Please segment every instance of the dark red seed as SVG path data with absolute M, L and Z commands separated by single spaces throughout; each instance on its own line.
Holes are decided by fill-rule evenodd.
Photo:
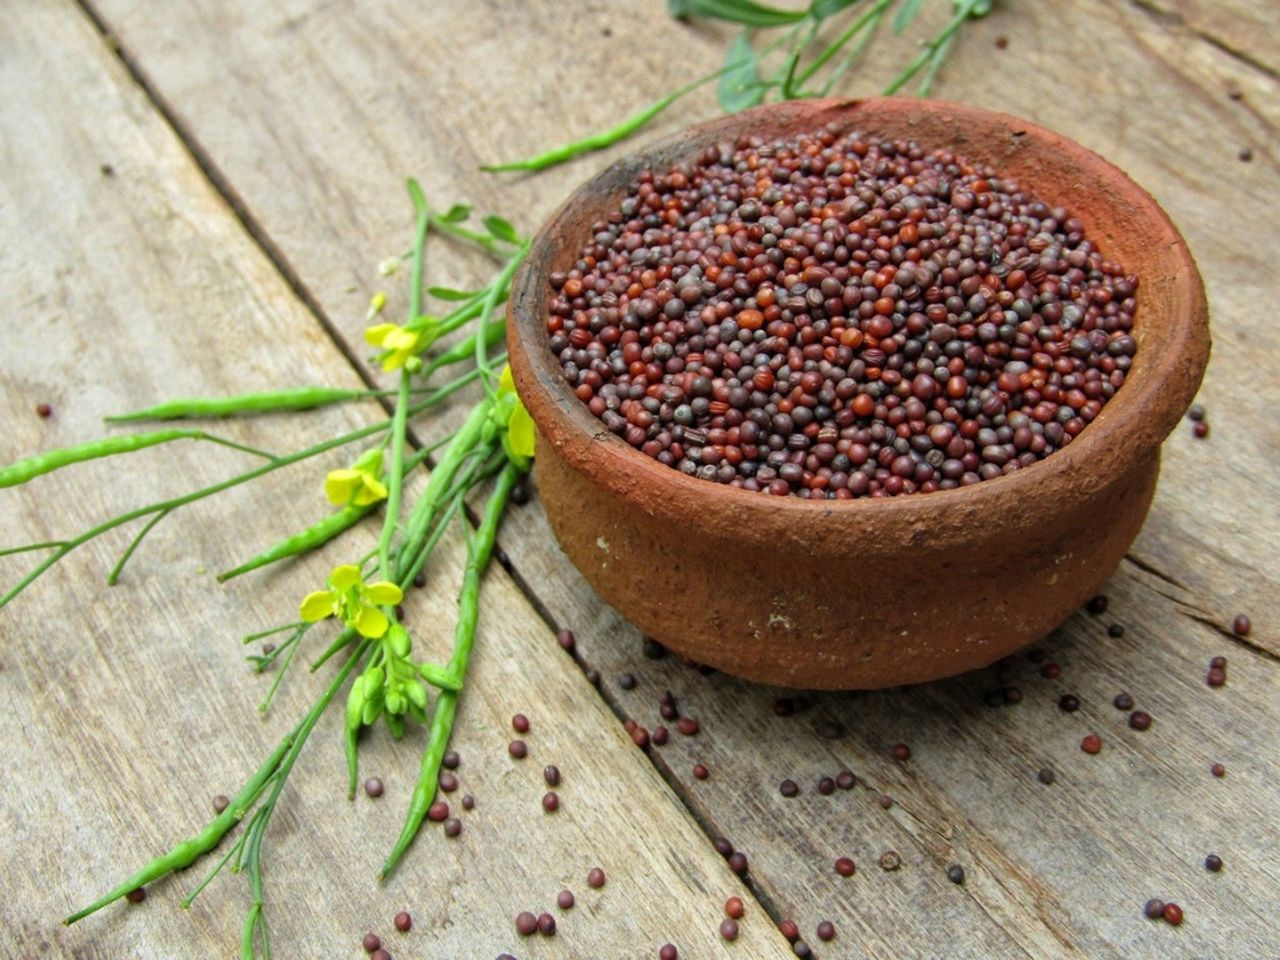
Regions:
M 725 858 L 731 856 L 734 851 L 732 844 L 724 838 L 715 838 L 712 845 L 719 855 Z
M 441 822 L 448 818 L 449 814 L 449 806 L 447 802 L 441 800 L 433 803 L 428 807 L 427 818 L 433 822 Z
M 457 788 L 459 784 L 456 776 L 449 771 L 444 771 L 439 774 L 438 783 L 440 790 L 447 793 L 454 792 Z
M 709 770 L 703 763 L 696 763 L 692 769 L 692 773 L 696 780 L 706 780 L 709 775 Z
M 473 795 L 467 794 L 461 798 L 461 805 L 464 810 L 472 810 L 475 806 L 475 799 Z
M 817 925 L 816 932 L 818 939 L 825 942 L 833 939 L 836 933 L 835 928 L 833 923 L 829 921 L 822 921 Z
M 142 887 L 138 887 L 126 893 L 125 897 L 130 904 L 140 904 L 146 899 L 146 890 Z
M 1223 864 L 1221 857 L 1215 854 L 1208 854 L 1205 859 L 1204 864 L 1207 870 L 1215 873 L 1221 871 Z
M 838 773 L 835 779 L 837 787 L 842 790 L 850 790 L 856 783 L 856 777 L 851 771 L 843 770 Z
M 575 898 L 573 894 L 570 890 L 566 889 L 559 892 L 557 896 L 557 905 L 560 909 L 565 910 L 571 909 L 575 904 Z
M 729 918 L 736 919 L 741 919 L 745 912 L 745 906 L 741 898 L 733 896 L 726 900 L 724 907 L 724 912 Z
M 659 953 L 659 960 L 678 960 L 678 950 L 673 944 L 667 943 L 660 948 Z
M 834 864 L 835 870 L 840 876 L 847 877 L 853 876 L 856 872 L 856 864 L 851 858 L 845 857 L 841 857 L 836 860 Z
M 1220 655 L 1212 658 L 1209 665 L 1211 669 L 1217 669 L 1224 670 L 1227 668 L 1228 662 L 1226 657 Z
M 822 795 L 830 795 L 835 791 L 836 787 L 835 781 L 829 777 L 821 777 L 817 784 L 817 790 Z
M 1058 702 L 1059 708 L 1065 712 L 1075 712 L 1080 708 L 1081 702 L 1077 695 L 1068 693 L 1061 696 Z
M 592 867 L 588 873 L 587 878 L 587 883 L 590 888 L 597 889 L 603 887 L 606 882 L 606 875 L 602 868 L 596 867 Z
M 650 738 L 647 729 L 641 726 L 637 726 L 631 733 L 631 738 L 637 747 L 644 749 L 649 746 Z
M 1206 675 L 1206 683 L 1211 687 L 1219 688 L 1225 685 L 1226 681 L 1226 674 L 1224 669 L 1211 668 Z
M 215 813 L 220 814 L 229 806 L 230 800 L 226 795 L 219 794 L 212 798 L 212 805 Z
M 548 813 L 555 813 L 559 808 L 559 796 L 553 791 L 549 791 L 542 797 L 542 808 Z
M 522 759 L 526 757 L 528 752 L 527 744 L 522 740 L 516 739 L 509 742 L 508 751 L 511 757 L 517 759 Z
M 793 798 L 799 794 L 799 786 L 792 779 L 783 779 L 779 785 L 779 789 L 782 796 L 788 798 Z
M 898 743 L 893 746 L 891 751 L 894 758 L 900 761 L 908 760 L 911 756 L 911 751 L 908 745 L 902 743 Z
M 544 912 L 540 914 L 537 920 L 537 926 L 540 933 L 545 936 L 553 936 L 556 932 L 556 921 L 553 915 Z
M 584 674 L 590 685 L 594 687 L 599 687 L 601 680 L 601 676 L 599 670 L 592 668 L 588 668 Z
M 51 416 L 53 411 L 51 405 L 45 402 L 43 402 L 36 404 L 35 411 L 38 416 L 42 418 L 47 418 Z
M 1010 686 L 1003 689 L 1003 696 L 1004 702 L 1011 705 L 1015 705 L 1021 702 L 1023 698 L 1023 694 L 1019 688 Z
M 460 835 L 463 829 L 463 823 L 457 818 L 452 818 L 445 819 L 443 829 L 446 837 L 455 838 Z
M 456 751 L 450 750 L 445 753 L 442 759 L 442 766 L 450 770 L 456 770 L 460 764 L 460 759 L 459 755 Z
M 408 932 L 412 927 L 412 916 L 406 911 L 401 911 L 394 916 L 393 923 L 396 929 L 400 932 Z
M 723 940 L 730 941 L 736 940 L 739 933 L 739 928 L 737 922 L 731 918 L 726 918 L 720 922 L 719 930 Z
M 1099 615 L 1105 612 L 1108 607 L 1108 599 L 1105 595 L 1099 594 L 1090 599 L 1086 604 L 1086 608 L 1089 613 L 1095 615 Z
M 1244 147 L 1239 150 L 1238 155 L 1238 159 L 1243 162 L 1250 162 L 1253 158 L 1253 151 L 1248 147 Z
M 1085 752 L 1092 755 L 1099 753 L 1102 748 L 1102 741 L 1099 735 L 1095 734 L 1088 734 L 1081 740 L 1081 749 Z
M 1113 706 L 1121 710 L 1128 710 L 1132 709 L 1134 705 L 1134 701 L 1132 697 L 1129 693 L 1122 691 L 1113 698 Z
M 524 911 L 517 915 L 515 922 L 516 931 L 521 936 L 529 936 L 535 933 L 538 928 L 538 919 L 532 912 Z
M 393 960 L 392 955 L 384 948 L 376 949 L 371 956 L 371 960 Z
M 797 924 L 789 918 L 780 922 L 779 927 L 780 933 L 790 942 L 795 942 L 799 937 L 799 930 Z
M 523 734 L 528 732 L 530 728 L 530 724 L 528 718 L 520 713 L 514 714 L 511 721 L 513 729 L 517 732 Z
M 1211 765 L 1210 771 L 1215 778 L 1221 778 L 1225 776 L 1226 770 L 1225 766 L 1221 762 L 1216 762 Z
M 669 740 L 669 731 L 665 726 L 659 725 L 654 730 L 651 736 L 651 742 L 657 746 L 665 746 Z
M 368 797 L 373 798 L 377 798 L 382 796 L 384 792 L 384 785 L 380 778 L 372 777 L 366 780 L 364 784 L 364 789 Z
M 1044 663 L 1041 669 L 1041 675 L 1047 679 L 1057 679 L 1061 674 L 1061 666 L 1055 662 Z
M 1183 920 L 1183 912 L 1180 906 L 1175 903 L 1170 902 L 1164 904 L 1163 913 L 1163 917 L 1166 922 L 1172 925 L 1177 926 L 1181 924 Z
M 554 787 L 559 785 L 561 781 L 561 774 L 557 766 L 553 765 L 547 765 L 544 769 L 544 778 L 547 785 Z
M 369 932 L 364 935 L 362 942 L 363 949 L 368 953 L 372 953 L 381 947 L 381 940 L 376 934 Z
M 1238 614 L 1233 620 L 1231 630 L 1238 636 L 1243 637 L 1248 635 L 1251 629 L 1251 620 L 1246 614 Z
M 1008 37 L 1004 35 L 998 35 L 994 42 L 997 49 L 1002 50 L 1008 49 L 1009 41 Z
M 566 629 L 562 629 L 557 632 L 556 637 L 558 645 L 565 651 L 569 653 L 573 652 L 576 646 L 576 638 L 572 631 Z
M 692 718 L 686 717 L 681 717 L 677 722 L 677 728 L 682 735 L 689 736 L 695 735 L 699 732 L 700 728 L 698 721 Z
M 893 800 L 891 796 L 887 795 L 879 795 L 878 802 L 881 807 L 886 810 L 890 809 L 893 805 Z
M 739 876 L 746 876 L 749 871 L 749 862 L 747 857 L 743 853 L 734 851 L 727 860 L 731 870 Z
M 1152 718 L 1148 712 L 1137 710 L 1130 714 L 1128 721 L 1129 726 L 1136 731 L 1145 731 L 1151 726 Z
M 1193 424 L 1192 432 L 1194 437 L 1198 439 L 1205 439 L 1209 435 L 1210 429 L 1209 424 L 1204 421 L 1200 421 Z
M 1165 905 L 1163 900 L 1155 898 L 1147 900 L 1144 906 L 1144 911 L 1145 916 L 1151 919 L 1162 919 Z

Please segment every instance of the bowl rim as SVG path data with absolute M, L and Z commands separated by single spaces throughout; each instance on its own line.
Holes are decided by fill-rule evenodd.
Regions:
M 688 127 L 619 159 L 584 182 L 544 221 L 512 283 L 508 306 L 508 352 L 518 391 L 538 428 L 540 442 L 548 442 L 622 498 L 643 504 L 649 510 L 710 530 L 749 511 L 817 531 L 837 512 L 842 516 L 919 522 L 955 507 L 984 510 L 1018 499 L 1037 487 L 1076 502 L 1109 485 L 1109 476 L 1158 446 L 1179 421 L 1198 389 L 1209 354 L 1207 308 L 1201 278 L 1185 242 L 1161 206 L 1123 171 L 1082 145 L 1017 116 L 947 101 L 890 97 L 793 101 L 769 104 Z M 651 458 L 610 432 L 574 394 L 546 343 L 546 277 L 555 254 L 569 248 L 574 256 L 585 238 L 581 229 L 565 237 L 564 225 L 580 218 L 593 223 L 604 211 L 597 198 L 618 193 L 642 170 L 667 166 L 710 141 L 733 139 L 750 129 L 810 120 L 812 131 L 835 119 L 857 129 L 859 112 L 935 114 L 970 124 L 975 130 L 1010 128 L 1011 135 L 1064 153 L 1080 171 L 1125 197 L 1132 209 L 1160 240 L 1161 258 L 1169 264 L 1172 313 L 1162 318 L 1173 334 L 1160 343 L 1144 343 L 1145 319 L 1140 298 L 1133 331 L 1140 345 L 1124 385 L 1071 443 L 1032 465 L 979 483 L 921 494 L 836 500 L 772 496 L 686 475 Z M 681 504 L 691 496 L 701 509 L 693 517 Z M 1086 232 L 1093 238 L 1100 232 L 1095 225 Z

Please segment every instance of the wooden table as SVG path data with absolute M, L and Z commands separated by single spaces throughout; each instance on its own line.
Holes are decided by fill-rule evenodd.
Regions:
M 1108 585 L 1105 615 L 1078 614 L 1037 648 L 1062 674 L 1048 679 L 1030 653 L 998 681 L 991 670 L 907 690 L 793 697 L 792 715 L 778 716 L 778 692 L 642 656 L 641 636 L 598 600 L 558 552 L 537 501 L 510 514 L 499 537 L 506 561 L 489 571 L 477 655 L 455 735 L 463 789 L 478 799 L 456 841 L 430 825 L 388 884 L 375 879 L 415 777 L 423 736 L 368 738 L 362 769 L 387 781 L 383 799 L 346 801 L 338 716 L 326 716 L 294 775 L 267 840 L 268 911 L 278 957 L 358 956 L 365 930 L 382 931 L 396 957 L 652 957 L 669 940 L 687 957 L 789 957 L 776 922 L 793 917 L 808 941 L 823 918 L 839 929 L 821 957 L 1280 957 L 1275 907 L 1280 883 L 1280 664 L 1277 282 L 1280 94 L 1280 13 L 1270 0 L 1079 0 L 1008 3 L 966 32 L 939 80 L 938 95 L 1021 114 L 1073 137 L 1125 168 L 1166 206 L 1200 261 L 1213 309 L 1214 355 L 1202 393 L 1213 433 L 1197 441 L 1186 424 L 1168 440 L 1157 502 L 1133 551 Z M 661 3 L 475 3 L 9 0 L 0 19 L 0 285 L 6 306 L 0 460 L 101 435 L 100 416 L 167 398 L 308 382 L 356 386 L 371 375 L 360 336 L 369 293 L 384 285 L 402 312 L 404 276 L 381 280 L 376 264 L 406 247 L 411 215 L 400 183 L 415 174 L 438 203 L 467 199 L 532 229 L 574 185 L 626 146 L 529 178 L 490 178 L 475 168 L 596 130 L 719 62 L 727 31 L 669 20 Z M 241 878 L 221 879 L 186 913 L 178 905 L 203 870 L 153 885 L 144 906 L 118 905 L 70 929 L 57 921 L 208 819 L 210 798 L 238 785 L 313 696 L 319 678 L 298 672 L 263 719 L 253 709 L 270 681 L 247 670 L 237 637 L 283 619 L 349 547 L 215 588 L 211 575 L 323 513 L 314 466 L 287 472 L 165 520 L 113 590 L 102 581 L 134 529 L 92 542 L 0 614 L 0 736 L 5 744 L 0 952 L 10 956 L 201 958 L 232 955 L 249 894 Z M 4 546 L 68 535 L 129 507 L 227 476 L 246 462 L 240 453 L 190 443 L 75 468 L 0 494 Z M 374 403 L 226 426 L 244 443 L 291 448 L 384 415 Z M 448 650 L 463 544 L 450 542 L 430 586 L 408 599 L 408 622 L 431 651 Z M 653 727 L 660 691 L 671 689 L 702 732 L 642 753 L 622 731 L 625 716 Z M 485 275 L 483 262 L 440 243 L 430 249 L 431 278 L 465 285 Z M 871 94 L 890 76 L 906 42 L 879 44 L 845 91 Z M 559 935 L 518 941 L 511 921 L 523 909 L 559 912 Z M 733 893 L 747 901 L 738 943 L 719 941 L 722 902 Z M 1181 929 L 1142 918 L 1146 898 L 1176 900 L 1187 912 Z M 530 760 L 506 756 L 513 712 L 531 717 Z M 582 662 L 603 677 L 597 690 L 553 639 L 559 625 L 575 630 Z M 1125 689 L 1156 721 L 1138 734 L 1110 701 Z M 541 813 L 543 764 L 563 770 L 560 813 Z M 653 136 L 716 112 L 711 101 L 673 107 Z M 710 842 L 723 836 L 750 857 L 749 878 L 737 878 Z M 858 787 L 821 797 L 814 782 L 848 767 Z M 1209 658 L 1230 659 L 1228 686 L 1205 686 Z M 0 559 L 0 583 L 15 582 L 33 558 Z M 412 934 L 395 935 L 389 918 L 404 907 L 416 917 Z M 1004 684 L 1022 692 L 1017 705 L 983 705 Z M 1226 627 L 1243 610 L 1255 625 L 1246 639 Z M 584 875 L 601 864 L 609 885 L 589 891 Z M 553 911 L 562 887 L 578 894 L 572 912 Z M 1102 734 L 1101 755 L 1079 750 L 1086 732 Z M 838 856 L 858 861 L 855 877 L 834 873 Z M 896 873 L 876 865 L 884 850 L 901 854 Z M 784 776 L 802 785 L 794 800 L 778 793 Z M 1070 715 L 1057 702 L 1070 691 L 1084 704 Z M 1211 851 L 1226 862 L 1219 875 L 1201 865 Z M 905 764 L 889 756 L 899 740 L 913 749 Z M 950 864 L 964 865 L 963 886 L 947 881 Z

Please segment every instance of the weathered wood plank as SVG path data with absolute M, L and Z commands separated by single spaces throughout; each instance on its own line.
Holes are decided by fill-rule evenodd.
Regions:
M 1109 587 L 1128 635 L 1116 641 L 1087 619 L 1067 625 L 1051 647 L 1087 707 L 1066 720 L 1053 705 L 1061 686 L 1022 679 L 1027 704 L 989 713 L 976 705 L 987 680 L 970 677 L 906 693 L 820 698 L 804 718 L 772 719 L 769 692 L 644 664 L 635 633 L 599 604 L 553 548 L 538 510 L 516 514 L 501 539 L 518 572 L 550 615 L 578 630 L 587 659 L 610 677 L 626 669 L 642 677 L 634 696 L 605 685 L 607 699 L 651 724 L 663 683 L 682 695 L 708 731 L 660 759 L 704 822 L 751 853 L 756 884 L 780 915 L 794 914 L 809 935 L 823 914 L 836 918 L 858 950 L 875 955 L 998 955 L 1199 956 L 1246 948 L 1274 954 L 1275 936 L 1251 906 L 1275 881 L 1262 853 L 1275 837 L 1255 824 L 1275 820 L 1274 757 L 1261 735 L 1274 711 L 1275 663 L 1227 642 L 1194 618 L 1222 625 L 1240 608 L 1254 614 L 1256 646 L 1276 653 L 1275 482 L 1275 377 L 1248 373 L 1257 354 L 1275 354 L 1275 332 L 1255 305 L 1274 299 L 1275 283 L 1262 258 L 1276 245 L 1276 227 L 1257 198 L 1275 192 L 1276 85 L 1271 78 L 1180 28 L 1129 4 L 1018 4 L 975 26 L 941 78 L 940 94 L 1026 115 L 1101 151 L 1154 191 L 1183 229 L 1200 260 L 1215 310 L 1215 357 L 1204 392 L 1215 434 L 1198 443 L 1181 430 L 1168 444 L 1162 493 L 1134 556 Z M 441 6 L 409 15 L 390 5 L 362 21 L 344 9 L 307 4 L 237 11 L 188 1 L 158 10 L 106 2 L 102 14 L 189 133 L 204 146 L 289 265 L 353 341 L 359 333 L 356 271 L 370 256 L 397 249 L 399 199 L 382 187 L 417 169 L 441 202 L 465 196 L 504 208 L 523 224 L 535 222 L 581 177 L 625 148 L 534 178 L 482 179 L 473 164 L 527 152 L 600 128 L 720 59 L 716 32 L 672 25 L 659 8 L 623 20 L 612 8 L 527 4 L 502 9 L 502 31 L 474 30 L 475 5 Z M 845 763 L 900 799 L 888 814 L 860 798 L 853 818 L 812 794 L 811 778 Z M 1176 932 L 1140 920 L 1141 901 L 1152 894 L 1178 899 L 1200 916 Z M 1159 717 L 1147 735 L 1131 734 L 1107 702 L 1123 684 Z M 1222 651 L 1233 656 L 1231 694 L 1213 700 L 1201 683 L 1206 659 Z M 849 93 L 871 93 L 892 72 L 898 52 L 874 50 Z M 860 876 L 838 885 L 828 867 L 843 845 L 861 864 Z M 1197 865 L 1211 840 L 1235 867 L 1213 878 Z M 829 745 L 809 732 L 823 712 L 852 731 Z M 715 111 L 705 102 L 674 110 L 654 134 Z M 475 263 L 444 254 L 435 261 L 442 275 L 478 277 Z M 918 758 L 903 770 L 883 757 L 895 739 L 910 740 Z M 883 876 L 871 861 L 887 845 L 903 853 L 905 869 Z M 783 802 L 775 782 L 788 774 L 805 783 L 807 800 Z M 1077 742 L 1092 727 L 1108 738 L 1102 757 L 1085 758 Z M 953 890 L 941 870 L 952 856 L 971 871 L 964 891 Z M 1059 784 L 1042 791 L 1033 774 L 1046 761 L 1059 766 Z M 688 772 L 696 756 L 712 765 L 712 780 L 696 783 Z M 1232 770 L 1222 783 L 1202 772 L 1215 756 Z M 1240 104 L 1224 97 L 1230 83 L 1246 92 Z M 1252 165 L 1234 160 L 1246 144 L 1255 150 Z M 242 98 L 229 105 L 228 81 Z
M 208 867 L 157 885 L 142 907 L 118 905 L 69 929 L 59 919 L 201 824 L 214 794 L 234 790 L 311 700 L 320 677 L 293 675 L 264 722 L 253 709 L 270 679 L 247 673 L 237 634 L 293 615 L 294 604 L 352 549 L 339 547 L 280 571 L 211 589 L 212 573 L 327 510 L 312 467 L 170 518 L 135 558 L 120 586 L 108 591 L 101 580 L 128 538 L 115 535 L 81 550 L 1 613 L 0 695 L 7 789 L 0 807 L 7 898 L 0 908 L 0 952 L 8 956 L 230 956 L 248 896 L 242 879 L 223 879 L 186 914 L 177 904 Z M 420 730 L 396 745 L 381 730 L 367 740 L 362 769 L 387 781 L 386 797 L 347 804 L 338 714 L 326 717 L 297 769 L 267 838 L 268 909 L 278 956 L 354 955 L 366 929 L 387 933 L 397 954 L 485 958 L 517 948 L 523 956 L 602 956 L 622 942 L 652 954 L 668 938 L 695 952 L 713 949 L 722 900 L 742 886 L 581 676 L 557 656 L 551 635 L 501 568 L 490 571 L 471 681 L 457 723 L 462 789 L 478 798 L 456 842 L 429 825 L 393 879 L 380 888 L 376 873 L 396 834 L 424 746 Z M 287 383 L 359 384 L 352 371 L 243 230 L 80 11 L 69 3 L 20 4 L 0 21 L 0 113 L 0 285 L 12 319 L 2 362 L 0 459 L 101 435 L 100 416 L 177 394 L 224 393 Z M 244 455 L 185 446 L 79 467 L 0 494 L 4 545 L 68 534 L 129 506 L 227 476 L 244 465 Z M 437 656 L 449 646 L 464 545 L 456 538 L 442 549 L 432 583 L 406 600 L 408 624 Z M 379 410 L 364 407 L 222 426 L 242 442 L 287 449 L 370 421 Z M 511 920 L 523 908 L 561 913 L 558 938 L 517 944 Z M 757 908 L 741 939 L 752 956 L 781 957 L 789 951 Z M 531 758 L 519 764 L 506 756 L 510 715 L 518 709 L 532 717 Z M 541 767 L 553 761 L 564 771 L 561 812 L 543 815 Z M 413 934 L 394 935 L 389 918 L 403 906 L 417 917 Z M 554 910 L 555 893 L 567 885 L 579 895 L 571 914 Z M 32 558 L 0 562 L 0 582 L 12 583 Z M 588 890 L 584 875 L 598 863 L 610 874 L 604 890 Z M 47 400 L 56 412 L 45 421 L 32 408 Z M 363 529 L 355 539 L 363 553 L 374 533 Z M 341 453 L 320 462 L 322 471 L 347 460 Z
M 1207 40 L 1276 76 L 1280 74 L 1280 51 L 1275 38 L 1280 28 L 1280 6 L 1256 0 L 1132 0 L 1157 15 L 1175 18 Z

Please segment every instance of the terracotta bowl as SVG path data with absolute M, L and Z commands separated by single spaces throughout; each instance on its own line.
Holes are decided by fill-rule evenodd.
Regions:
M 1144 522 L 1158 476 L 1160 444 L 1180 420 L 1198 388 L 1209 353 L 1207 309 L 1199 274 L 1185 243 L 1158 204 L 1121 171 L 1072 141 L 1015 117 L 943 102 L 893 98 L 861 101 L 814 101 L 771 105 L 703 124 L 612 165 L 579 188 L 542 228 L 512 290 L 508 344 L 517 387 L 539 430 L 536 465 L 540 495 L 560 546 L 599 594 L 631 622 L 679 653 L 739 677 L 785 686 L 858 690 L 925 681 L 984 666 L 1046 635 L 1100 588 L 1115 569 Z M 684 475 L 649 458 L 610 433 L 573 394 L 547 344 L 548 273 L 569 268 L 595 222 L 619 203 L 636 173 L 663 168 L 747 131 L 770 139 L 816 129 L 832 121 L 867 133 L 947 147 L 1014 178 L 1047 202 L 1069 208 L 1101 250 L 1140 277 L 1134 335 L 1140 345 L 1125 385 L 1070 445 L 1028 468 L 968 487 L 895 498 L 813 502 L 744 491 Z

